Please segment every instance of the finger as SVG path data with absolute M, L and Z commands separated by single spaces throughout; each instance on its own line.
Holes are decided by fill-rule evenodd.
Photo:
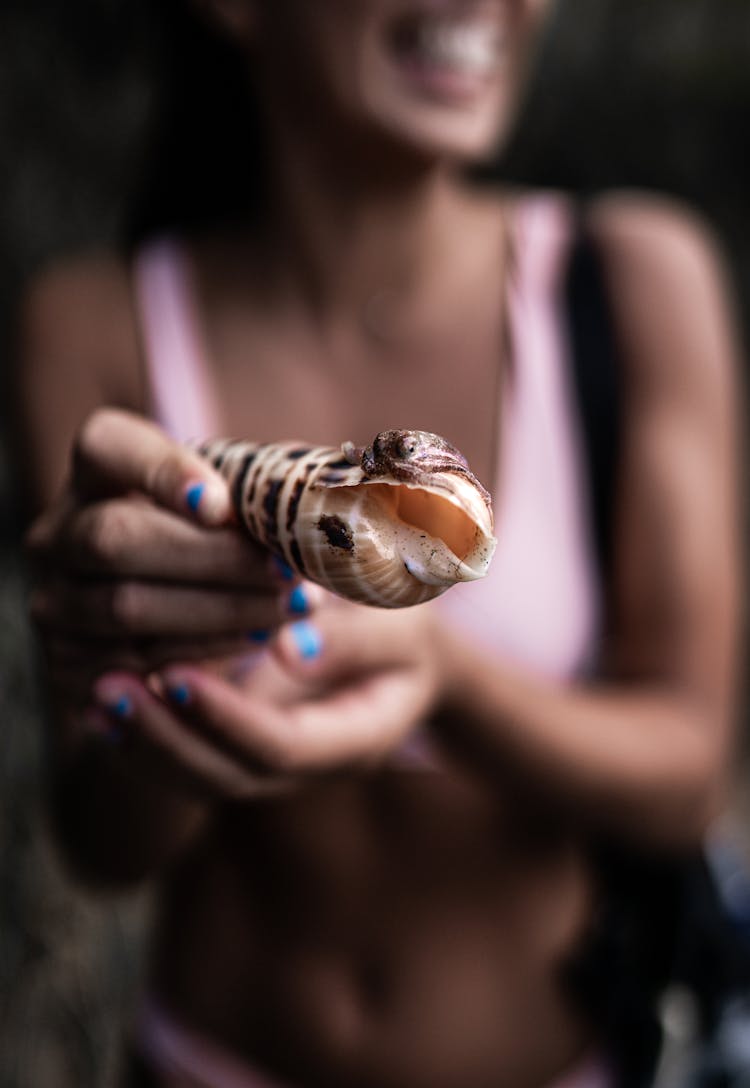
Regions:
M 304 676 L 333 681 L 345 676 L 405 664 L 426 653 L 427 647 L 416 644 L 416 640 L 426 641 L 431 637 L 428 625 L 414 622 L 414 609 L 410 610 L 409 623 L 404 623 L 401 615 L 364 606 L 351 605 L 341 609 L 321 609 L 310 621 L 304 620 L 283 626 L 273 644 L 273 651 L 290 671 Z
M 427 643 L 435 637 L 427 612 L 418 617 L 418 609 L 411 609 L 405 623 L 403 615 L 351 605 L 344 609 L 325 609 L 307 619 L 285 626 L 271 644 L 274 655 L 291 674 L 317 687 L 320 692 L 313 705 L 305 709 L 305 732 L 317 742 L 319 759 L 335 757 L 368 766 L 390 753 L 414 727 L 424 722 L 436 700 L 440 682 L 435 670 L 434 648 Z
M 234 528 L 206 529 L 153 505 L 150 501 L 133 495 L 80 506 L 69 505 L 64 511 L 52 512 L 35 524 L 27 539 L 30 557 L 41 568 L 51 561 L 64 568 L 83 573 L 110 573 L 122 576 L 167 581 L 197 581 L 203 583 L 262 588 L 283 583 L 289 577 L 268 551 Z
M 137 491 L 146 495 L 157 504 L 178 513 L 193 516 L 204 525 L 215 526 L 228 522 L 231 517 L 231 503 L 227 486 L 220 474 L 195 452 L 173 441 L 155 424 L 139 416 L 116 409 L 102 408 L 92 413 L 79 431 L 73 452 L 73 480 L 75 493 L 87 500 Z
M 211 742 L 237 758 L 252 759 L 256 765 L 280 774 L 291 775 L 375 764 L 391 751 L 424 710 L 424 698 L 415 689 L 405 670 L 392 670 L 359 678 L 356 684 L 342 686 L 290 705 L 263 698 L 258 692 L 242 690 L 203 670 L 180 665 L 162 671 L 161 678 L 167 696 Z
M 158 678 L 160 688 L 169 702 L 215 747 L 256 773 L 285 773 L 289 771 L 286 755 L 290 740 L 288 733 L 289 717 L 285 708 L 267 699 L 249 696 L 247 691 L 206 670 L 181 664 L 160 671 Z
M 289 788 L 291 783 L 269 779 L 248 769 L 245 765 L 222 752 L 185 724 L 178 714 L 156 697 L 140 679 L 127 673 L 112 673 L 99 678 L 95 690 L 96 702 L 117 726 L 124 740 L 148 745 L 167 773 L 177 773 L 195 788 L 239 800 Z
M 138 647 L 142 663 L 142 671 L 150 673 L 174 662 L 194 662 L 206 667 L 214 667 L 235 675 L 245 659 L 250 659 L 264 650 L 272 635 L 271 630 L 259 629 L 243 633 L 240 637 L 233 639 L 220 638 L 212 639 L 205 638 L 193 641 L 185 639 L 173 640 L 165 639 L 140 641 Z
M 192 639 L 205 637 L 234 639 L 243 634 L 273 630 L 291 616 L 310 614 L 319 604 L 323 592 L 311 584 L 295 586 L 291 592 L 271 589 L 267 592 L 179 586 L 130 580 L 111 582 L 84 582 L 63 578 L 59 583 L 39 586 L 32 594 L 31 605 L 32 617 L 42 630 L 59 630 L 111 637 Z
M 200 662 L 202 666 L 217 669 L 228 676 L 243 675 L 254 663 L 270 638 L 270 631 L 250 632 L 235 640 L 208 639 L 192 642 L 188 640 L 120 641 L 108 641 L 55 636 L 45 638 L 42 647 L 45 672 L 50 685 L 80 703 L 87 701 L 96 678 L 107 672 L 124 670 L 144 677 L 173 662 Z

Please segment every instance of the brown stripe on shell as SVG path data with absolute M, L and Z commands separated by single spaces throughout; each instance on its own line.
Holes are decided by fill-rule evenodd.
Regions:
M 288 533 L 292 533 L 297 511 L 301 497 L 307 482 L 306 477 L 300 477 L 294 483 L 291 494 L 288 501 L 287 508 L 286 528 Z
M 245 505 L 244 498 L 245 488 L 248 476 L 257 456 L 257 451 L 251 450 L 245 454 L 242 460 L 234 478 L 231 489 L 231 494 L 235 510 L 243 510 Z M 219 468 L 222 466 L 215 466 Z
M 280 547 L 278 536 L 278 517 L 279 495 L 284 483 L 284 479 L 272 479 L 267 482 L 262 505 L 266 520 L 264 526 L 266 543 L 275 553 Z
M 262 455 L 262 448 L 258 448 L 253 461 L 246 476 L 239 510 L 242 518 L 252 534 L 258 538 L 262 539 L 261 521 L 255 503 L 258 482 L 263 472 L 264 463 Z
M 296 539 L 292 539 L 289 548 L 289 557 L 291 560 L 293 565 L 303 577 L 307 577 L 307 574 L 304 562 L 298 541 Z

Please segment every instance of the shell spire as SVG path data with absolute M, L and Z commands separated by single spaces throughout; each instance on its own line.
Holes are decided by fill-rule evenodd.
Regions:
M 299 574 L 344 597 L 380 607 L 404 607 L 428 601 L 458 582 L 477 580 L 486 574 L 495 546 L 490 497 L 457 449 L 440 436 L 420 431 L 389 430 L 378 434 L 371 445 L 361 449 L 348 442 L 338 449 L 291 441 L 267 444 L 221 439 L 206 442 L 198 449 L 228 480 L 238 523 L 253 537 L 290 565 Z

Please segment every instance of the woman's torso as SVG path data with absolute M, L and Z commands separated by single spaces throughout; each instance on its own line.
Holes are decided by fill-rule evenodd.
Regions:
M 445 757 L 428 772 L 391 766 L 368 776 L 332 778 L 288 797 L 219 810 L 210 835 L 190 854 L 165 888 L 155 949 L 153 985 L 161 999 L 185 1022 L 235 1050 L 307 1083 L 460 1088 L 544 1083 L 583 1047 L 588 1029 L 563 990 L 562 969 L 584 932 L 591 905 L 591 883 L 581 853 L 564 827 L 476 778 Z M 211 428 L 264 440 L 295 437 L 318 441 L 369 441 L 377 430 L 403 426 L 443 432 L 465 452 L 480 477 L 493 482 L 499 546 L 487 586 L 456 589 L 434 605 L 471 637 L 561 680 L 590 666 L 596 627 L 596 601 L 577 458 L 574 413 L 565 384 L 564 334 L 556 304 L 567 229 L 560 203 L 549 201 L 518 207 L 512 233 L 518 241 L 509 293 L 502 288 L 501 267 L 464 307 L 465 323 L 457 339 L 439 329 L 431 342 L 413 345 L 380 328 L 364 343 L 351 329 L 333 330 L 325 349 L 311 341 L 294 313 L 252 314 L 205 276 L 210 259 L 192 258 L 193 283 L 174 283 L 185 270 L 177 249 L 139 265 L 142 319 L 156 325 L 155 343 L 145 337 L 157 415 L 181 438 Z M 164 313 L 171 308 L 172 346 L 183 337 L 188 400 L 175 411 L 174 380 L 163 361 Z M 153 275 L 166 277 L 168 287 L 153 289 Z M 504 349 L 510 328 L 512 368 Z

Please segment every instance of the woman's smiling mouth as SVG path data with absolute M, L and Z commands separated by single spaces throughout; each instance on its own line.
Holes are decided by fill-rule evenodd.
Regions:
M 392 25 L 388 38 L 391 55 L 410 82 L 427 96 L 448 104 L 459 104 L 482 90 L 498 71 L 505 52 L 505 30 L 495 9 L 490 13 L 485 9 L 476 13 L 449 15 L 444 12 L 423 11 L 402 16 Z

